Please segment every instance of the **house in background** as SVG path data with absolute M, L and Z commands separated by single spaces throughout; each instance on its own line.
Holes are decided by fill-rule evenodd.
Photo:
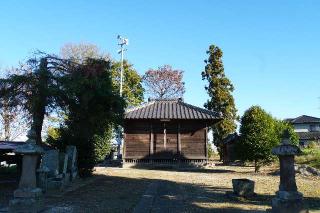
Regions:
M 311 142 L 320 142 L 320 118 L 304 115 L 294 118 L 286 119 L 284 120 L 292 124 L 296 133 L 298 134 L 299 138 L 299 142 L 301 146 L 305 146 L 309 144 Z
M 157 100 L 151 100 L 147 103 L 137 107 L 127 110 L 124 119 L 124 144 L 123 157 L 124 163 L 155 163 L 184 161 L 189 162 L 193 162 L 206 161 L 208 157 L 207 149 L 208 143 L 208 127 L 220 120 L 220 116 L 214 112 L 188 104 L 181 99 L 159 99 Z

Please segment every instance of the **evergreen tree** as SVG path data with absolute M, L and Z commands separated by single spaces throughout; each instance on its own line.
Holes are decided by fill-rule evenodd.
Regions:
M 214 45 L 210 45 L 209 49 L 206 53 L 210 56 L 205 61 L 206 64 L 205 69 L 202 73 L 202 79 L 208 81 L 208 83 L 205 88 L 210 98 L 205 104 L 205 107 L 210 110 L 220 113 L 222 120 L 211 127 L 213 134 L 213 142 L 215 146 L 217 146 L 220 156 L 220 160 L 222 156 L 221 149 L 221 143 L 224 138 L 229 134 L 234 133 L 236 129 L 236 125 L 235 121 L 238 120 L 237 112 L 232 94 L 234 88 L 231 82 L 226 76 L 224 72 L 224 68 L 222 60 L 223 53 L 221 49 Z

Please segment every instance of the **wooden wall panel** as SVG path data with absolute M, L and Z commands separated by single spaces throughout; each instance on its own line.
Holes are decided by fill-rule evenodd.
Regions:
M 206 150 L 205 141 L 206 141 L 205 134 L 205 129 L 201 129 L 194 132 L 185 133 L 187 132 L 185 132 L 181 134 L 181 151 L 183 155 L 187 158 L 205 158 L 206 154 Z
M 128 134 L 127 132 L 125 139 L 125 157 L 128 158 L 141 158 L 148 157 L 150 150 L 150 141 L 149 143 L 150 138 L 150 134 Z
M 178 154 L 178 128 L 179 124 L 178 121 L 172 121 L 164 123 L 159 121 L 141 120 L 133 120 L 131 121 L 126 121 L 124 126 L 125 140 L 124 148 L 125 152 L 124 157 L 130 159 L 148 158 L 150 154 L 151 126 L 152 125 L 154 139 L 153 148 L 153 153 L 152 157 L 156 159 L 167 159 Z M 180 121 L 180 130 L 181 152 L 184 157 L 191 159 L 206 159 L 206 145 L 205 126 L 203 122 L 199 121 Z M 164 146 L 164 128 L 166 128 L 166 150 Z M 161 155 L 163 153 L 166 155 Z

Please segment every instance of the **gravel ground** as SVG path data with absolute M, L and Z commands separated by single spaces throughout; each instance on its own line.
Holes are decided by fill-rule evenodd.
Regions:
M 108 168 L 98 167 L 95 172 L 93 177 L 80 181 L 82 185 L 63 193 L 58 193 L 54 197 L 51 193 L 46 195 L 46 205 L 49 207 L 57 207 L 63 212 L 132 212 L 134 208 L 139 202 L 145 191 L 151 183 L 156 183 L 157 187 L 156 193 L 152 203 L 151 212 L 224 212 L 228 213 L 249 212 L 263 212 L 270 207 L 271 200 L 278 188 L 279 180 L 279 176 L 272 175 L 274 168 L 264 168 L 261 173 L 255 174 L 252 167 L 218 166 L 210 169 L 173 170 L 165 168 L 155 170 L 147 169 L 113 168 Z M 310 212 L 320 212 L 320 178 L 316 177 L 306 177 L 297 175 L 297 182 L 299 191 L 303 193 L 306 201 L 312 211 Z M 258 195 L 249 199 L 242 199 L 230 198 L 225 195 L 225 192 L 232 191 L 232 185 L 231 180 L 235 178 L 248 178 L 255 181 L 255 191 Z M 1 196 L 4 188 L 0 188 Z
M 123 178 L 128 178 L 132 181 L 146 180 L 159 181 L 158 192 L 153 205 L 152 212 L 245 212 L 263 212 L 270 207 L 271 200 L 278 189 L 279 181 L 279 176 L 273 175 L 274 168 L 264 168 L 259 174 L 255 174 L 252 167 L 217 166 L 213 169 L 177 171 L 168 169 L 156 170 L 134 169 L 114 169 L 110 168 L 104 169 L 99 169 L 97 173 L 114 177 Z M 320 178 L 316 177 L 306 177 L 297 175 L 297 183 L 299 191 L 303 193 L 307 204 L 313 212 L 320 211 Z M 229 198 L 225 196 L 225 192 L 232 191 L 232 185 L 231 180 L 235 178 L 248 178 L 255 181 L 255 191 L 258 195 L 249 199 L 241 199 Z

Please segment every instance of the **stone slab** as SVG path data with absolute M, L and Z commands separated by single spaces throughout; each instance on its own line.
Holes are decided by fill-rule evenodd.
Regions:
M 45 151 L 43 156 L 42 158 L 41 167 L 47 167 L 49 170 L 48 176 L 54 177 L 55 176 L 58 174 L 59 174 L 59 151 L 57 150 L 49 150 Z
M 239 196 L 248 197 L 253 196 L 254 194 L 254 190 L 255 182 L 251 180 L 247 179 L 232 179 L 233 191 L 234 194 Z
M 68 156 L 68 164 L 67 169 L 69 172 L 73 172 L 73 171 L 77 170 L 77 150 L 75 146 L 67 146 L 66 149 L 66 153 Z
M 67 173 L 68 159 L 68 155 L 64 153 L 59 153 L 59 169 L 60 167 L 59 173 L 61 174 L 65 174 Z

